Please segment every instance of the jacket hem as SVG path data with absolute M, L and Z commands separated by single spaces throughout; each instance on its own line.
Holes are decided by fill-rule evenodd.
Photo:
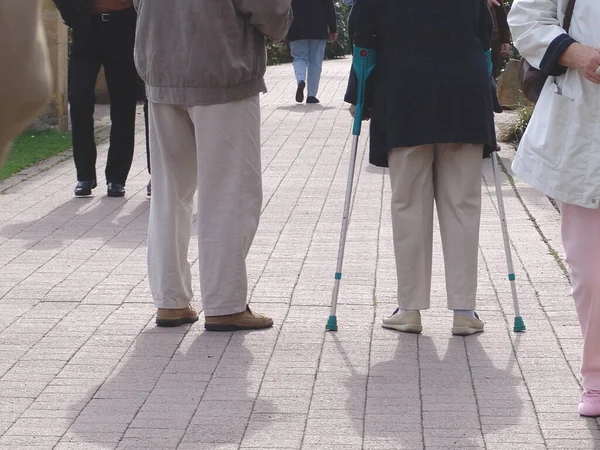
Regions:
M 525 150 L 518 149 L 517 157 L 512 163 L 511 168 L 515 174 L 526 183 L 536 190 L 549 197 L 559 202 L 578 206 L 590 209 L 599 209 L 600 204 L 597 200 L 595 204 L 592 199 L 588 201 L 580 197 L 575 197 L 554 187 L 552 187 L 535 176 L 532 171 L 523 164 L 518 157 L 518 152 L 521 152 Z
M 149 101 L 154 103 L 192 106 L 201 105 L 206 106 L 229 103 L 243 100 L 256 95 L 267 92 L 266 86 L 263 78 L 253 80 L 253 81 L 235 86 L 223 87 L 165 87 L 146 85 L 146 94 Z

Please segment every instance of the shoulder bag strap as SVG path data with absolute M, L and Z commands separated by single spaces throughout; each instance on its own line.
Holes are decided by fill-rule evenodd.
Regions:
M 568 34 L 570 27 L 574 11 L 576 0 L 569 0 L 566 11 L 565 16 L 563 27 Z

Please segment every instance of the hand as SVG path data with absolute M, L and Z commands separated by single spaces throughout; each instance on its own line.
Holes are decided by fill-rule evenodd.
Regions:
M 501 6 L 501 3 L 497 0 L 488 0 L 488 5 L 490 8 L 494 6 Z
M 371 111 L 372 110 L 368 109 L 364 111 L 363 114 L 362 120 L 365 121 L 369 121 L 371 117 Z M 355 117 L 355 113 L 356 109 L 355 105 L 351 105 L 349 109 L 349 111 L 352 117 Z
M 501 47 L 501 55 L 504 57 L 508 57 L 510 56 L 511 48 L 511 44 L 509 43 L 503 43 Z
M 329 41 L 331 41 L 332 42 L 337 40 L 337 33 L 331 33 L 329 36 Z
M 574 43 L 568 47 L 558 60 L 559 64 L 576 69 L 581 73 L 583 77 L 595 84 L 600 84 L 600 76 L 596 72 L 600 66 L 600 50 L 590 47 L 584 46 L 578 43 Z

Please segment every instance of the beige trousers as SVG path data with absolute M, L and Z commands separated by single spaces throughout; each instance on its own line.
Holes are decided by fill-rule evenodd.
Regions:
M 448 309 L 454 310 L 474 310 L 476 303 L 479 232 L 481 208 L 481 181 L 483 146 L 470 144 L 438 144 L 392 150 L 388 156 L 392 191 L 391 209 L 398 284 L 398 303 L 400 308 L 406 310 L 422 310 L 430 308 L 431 277 L 432 273 L 433 206 L 436 202 L 444 254 Z
M 0 165 L 8 151 L 10 140 L 17 136 L 34 118 L 39 111 L 46 103 L 51 93 L 51 78 L 46 40 L 41 20 L 40 4 L 39 0 L 0 0 Z
M 238 102 L 208 106 L 181 106 L 150 103 L 150 144 L 152 187 L 148 243 L 148 274 L 151 291 L 157 308 L 185 308 L 193 298 L 191 273 L 188 252 L 192 229 L 193 197 L 198 192 L 198 208 L 197 223 L 201 295 L 206 316 L 233 314 L 245 310 L 247 298 L 247 275 L 245 261 L 259 223 L 262 200 L 260 137 L 260 107 L 258 95 Z

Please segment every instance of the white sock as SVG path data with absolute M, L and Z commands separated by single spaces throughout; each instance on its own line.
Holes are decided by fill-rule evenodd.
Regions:
M 454 315 L 458 315 L 465 316 L 473 318 L 475 318 L 475 311 L 471 310 L 454 310 Z

